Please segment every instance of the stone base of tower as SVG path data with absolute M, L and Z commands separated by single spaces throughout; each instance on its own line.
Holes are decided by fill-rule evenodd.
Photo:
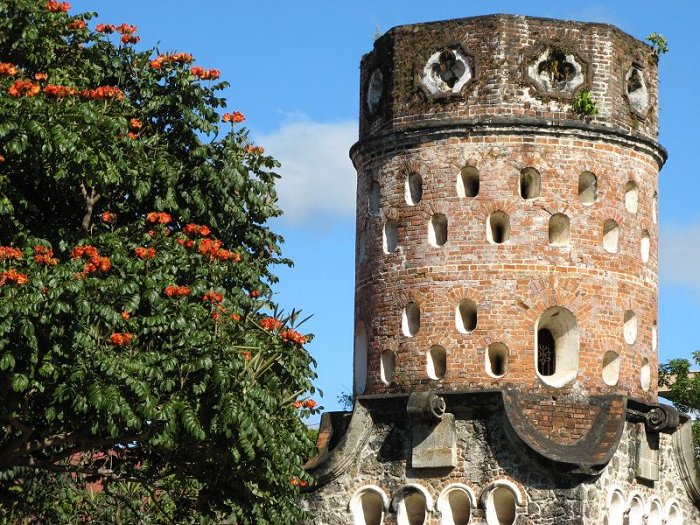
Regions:
M 611 444 L 609 432 L 593 427 L 581 439 L 561 445 L 518 428 L 518 420 L 512 417 L 512 399 L 505 393 L 497 392 L 453 393 L 438 396 L 424 393 L 418 401 L 404 395 L 359 398 L 353 414 L 324 414 L 319 442 L 321 453 L 307 466 L 318 482 L 302 500 L 311 517 L 306 523 L 316 525 L 458 525 L 467 524 L 508 525 L 628 525 L 675 525 L 700 523 L 700 476 L 696 467 L 686 417 L 666 425 L 650 407 L 633 400 L 623 400 L 624 416 Z M 598 464 L 590 458 L 608 449 L 605 464 Z

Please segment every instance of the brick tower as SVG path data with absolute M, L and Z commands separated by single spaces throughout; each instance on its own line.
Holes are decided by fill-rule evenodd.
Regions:
M 323 415 L 318 454 L 309 467 L 319 482 L 306 501 L 315 523 L 368 525 L 485 524 L 675 525 L 700 523 L 700 476 L 693 461 L 687 417 L 657 403 L 657 178 L 667 154 L 658 143 L 657 60 L 650 47 L 611 26 L 502 15 L 396 27 L 380 38 L 361 62 L 360 140 L 350 152 L 358 173 L 355 319 L 354 412 Z

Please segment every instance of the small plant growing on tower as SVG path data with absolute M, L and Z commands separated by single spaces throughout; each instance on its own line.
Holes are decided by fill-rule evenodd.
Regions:
M 662 35 L 654 32 L 649 35 L 646 39 L 650 44 L 652 48 L 654 55 L 658 58 L 659 56 L 668 52 L 668 43 L 666 38 Z
M 598 114 L 597 103 L 591 96 L 590 90 L 583 90 L 575 98 L 572 104 L 572 107 L 575 113 L 579 115 L 589 117 Z

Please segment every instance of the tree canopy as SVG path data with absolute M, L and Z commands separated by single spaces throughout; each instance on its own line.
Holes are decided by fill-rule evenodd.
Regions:
M 201 67 L 185 52 L 136 49 L 138 29 L 128 24 L 93 23 L 96 13 L 72 14 L 66 2 L 29 0 L 0 1 L 0 397 L 2 485 L 16 505 L 31 472 L 69 472 L 109 486 L 124 481 L 164 493 L 176 486 L 178 513 L 193 509 L 222 516 L 239 523 L 292 523 L 301 516 L 296 501 L 299 487 L 309 482 L 302 468 L 312 445 L 301 418 L 318 409 L 307 395 L 313 392 L 313 361 L 302 345 L 310 338 L 295 330 L 296 311 L 284 316 L 271 300 L 272 265 L 289 262 L 280 255 L 280 239 L 265 223 L 280 214 L 274 190 L 276 161 L 248 139 L 241 112 L 222 113 L 227 104 L 217 93 L 228 86 L 216 69 Z

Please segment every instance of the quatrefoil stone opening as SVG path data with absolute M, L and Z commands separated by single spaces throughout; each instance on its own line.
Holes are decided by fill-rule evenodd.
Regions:
M 470 59 L 458 49 L 444 49 L 444 50 L 436 52 L 429 58 L 424 67 L 421 83 L 430 94 L 435 96 L 459 94 L 464 86 L 473 76 L 472 67 Z
M 542 92 L 550 94 L 571 95 L 584 83 L 585 75 L 584 67 L 573 54 L 565 52 L 555 48 L 547 48 L 528 65 L 528 76 Z

